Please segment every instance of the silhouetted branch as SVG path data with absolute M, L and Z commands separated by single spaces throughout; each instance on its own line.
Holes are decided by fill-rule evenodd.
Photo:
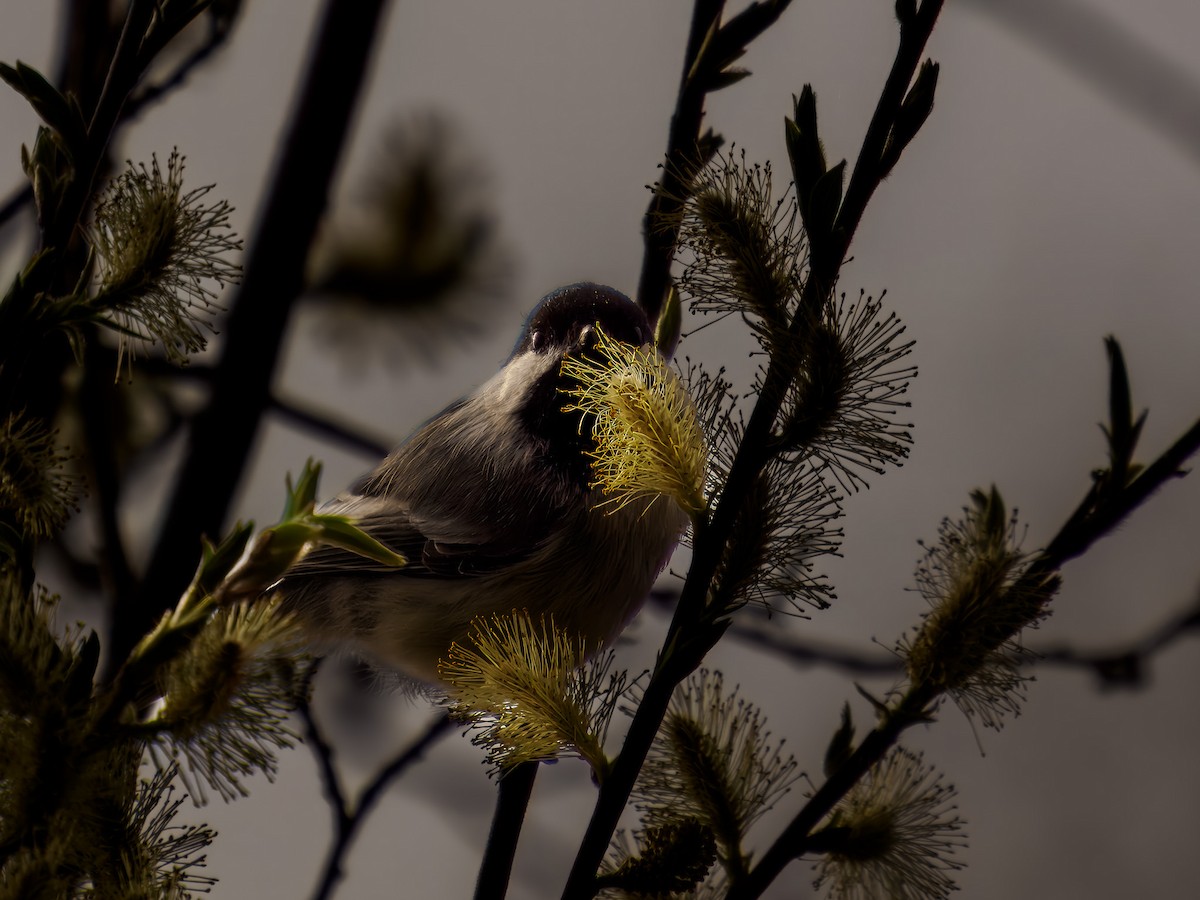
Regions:
M 505 897 L 528 803 L 540 763 L 535 761 L 521 764 L 501 776 L 498 785 L 497 803 L 476 885 L 474 900 L 501 900 Z
M 208 405 L 194 422 L 187 454 L 137 603 L 118 611 L 111 653 L 121 659 L 168 601 L 181 592 L 193 567 L 201 534 L 220 534 L 263 413 L 270 403 L 270 387 L 290 310 L 303 285 L 304 258 L 320 216 L 377 35 L 386 0 L 370 0 L 349 4 L 329 0 L 319 21 L 316 44 L 292 122 L 282 141 L 283 152 L 248 257 L 242 285 L 235 296 L 225 329 L 225 343 Z
M 1102 650 L 1084 650 L 1063 644 L 1039 648 L 1033 645 L 1019 663 L 1024 668 L 1050 666 L 1089 670 L 1096 674 L 1103 688 L 1138 688 L 1144 686 L 1148 669 L 1154 657 L 1191 632 L 1200 630 L 1200 597 L 1183 611 L 1173 613 L 1143 637 Z M 842 670 L 857 676 L 901 675 L 905 668 L 903 659 L 886 652 L 869 653 L 820 641 L 800 639 L 769 627 L 734 623 L 727 632 L 731 637 L 802 666 L 818 666 Z
M 774 24 L 790 4 L 791 0 L 772 0 L 752 3 L 714 32 L 724 11 L 724 0 L 695 0 L 676 106 L 671 118 L 662 176 L 655 190 L 643 220 L 644 254 L 636 298 L 652 323 L 656 321 L 665 297 L 679 231 L 672 221 L 688 200 L 690 172 L 706 161 L 706 155 L 717 149 L 721 140 L 715 135 L 700 136 L 706 95 L 722 85 L 716 79 L 727 60 L 736 59 L 739 50 Z M 707 38 L 711 43 L 708 54 L 718 65 L 703 78 L 697 68 Z
M 1200 632 L 1200 595 L 1190 606 L 1170 616 L 1140 639 L 1102 651 L 1083 651 L 1067 646 L 1050 647 L 1033 651 L 1036 655 L 1030 662 L 1036 665 L 1055 665 L 1072 668 L 1085 668 L 1094 672 L 1100 680 L 1101 687 L 1108 689 L 1127 688 L 1136 689 L 1146 685 L 1149 666 L 1154 657 L 1189 633 Z
M 453 724 L 448 715 L 442 715 L 431 721 L 417 739 L 380 770 L 362 791 L 352 810 L 335 769 L 333 748 L 323 735 L 313 714 L 306 690 L 298 705 L 298 711 L 304 723 L 304 737 L 316 760 L 325 794 L 333 816 L 333 842 L 327 855 L 313 900 L 327 900 L 344 874 L 345 857 L 360 827 L 386 788 L 410 765 L 420 759 L 433 743 L 450 730 Z M 314 664 L 309 677 L 309 684 L 318 667 Z
M 274 394 L 271 398 L 270 408 L 284 418 L 301 427 L 333 442 L 342 444 L 373 459 L 378 459 L 387 455 L 392 447 L 360 432 L 351 426 L 342 424 L 326 413 L 317 413 L 281 398 Z
M 205 62 L 219 49 L 224 45 L 231 31 L 232 22 L 221 19 L 210 11 L 210 24 L 208 34 L 204 42 L 193 50 L 182 60 L 161 81 L 145 85 L 129 99 L 123 118 L 132 119 L 148 106 L 160 100 L 172 91 L 183 85 L 193 70 Z
M 708 519 L 694 522 L 693 559 L 658 664 L 645 690 L 621 750 L 599 790 L 597 801 L 565 887 L 563 900 L 586 900 L 596 894 L 596 874 L 677 685 L 695 669 L 728 628 L 728 619 L 704 618 L 704 609 L 721 608 L 722 598 L 710 594 L 717 571 L 733 533 L 742 502 L 769 457 L 770 436 L 799 362 L 796 358 L 773 355 L 721 492 L 721 500 Z M 943 0 L 925 0 L 901 26 L 899 46 L 834 224 L 820 254 L 813 251 L 800 302 L 787 332 L 794 339 L 808 324 L 810 311 L 822 303 L 835 282 L 868 200 L 886 173 L 882 163 L 883 151 L 943 5 Z M 759 896 L 783 866 L 773 872 L 763 869 L 764 878 L 747 897 Z M 649 303 L 655 299 L 640 295 L 638 299 Z M 697 3 L 696 16 L 701 16 L 702 4 Z
M 768 627 L 740 625 L 736 623 L 729 628 L 728 633 L 731 637 L 786 659 L 790 662 L 805 666 L 819 666 L 842 670 L 858 676 L 891 675 L 902 673 L 904 667 L 903 662 L 893 655 L 882 652 L 870 654 L 818 641 L 799 639 Z
M 662 179 L 651 200 L 643 221 L 644 253 L 636 300 L 646 311 L 651 322 L 655 322 L 663 303 L 678 235 L 676 230 L 664 230 L 660 224 L 672 209 L 676 211 L 682 207 L 684 201 L 672 199 L 684 191 L 682 174 L 693 162 L 704 113 L 705 92 L 697 82 L 688 78 L 706 36 L 720 19 L 724 8 L 724 0 L 695 0 L 675 108 L 671 120 Z
M 885 755 L 909 726 L 931 719 L 941 696 L 940 689 L 927 682 L 912 684 L 894 705 L 881 709 L 881 722 L 867 734 L 849 758 L 827 778 L 756 864 L 745 879 L 733 885 L 727 900 L 746 900 L 760 896 L 789 863 L 808 852 L 810 833 L 864 774 Z M 1054 579 L 1063 563 L 1084 553 L 1094 542 L 1118 526 L 1168 479 L 1180 476 L 1180 467 L 1200 446 L 1200 425 L 1199 421 L 1150 465 L 1125 484 L 1113 486 L 1100 478 L 1047 547 L 1036 555 L 1028 567 L 1004 593 L 1029 592 L 1040 588 Z M 1152 634 L 1142 648 L 1117 656 L 1126 660 L 1145 649 L 1165 646 L 1174 633 L 1191 629 L 1200 618 L 1200 610 L 1193 609 Z M 1111 662 L 1113 656 L 1105 654 L 1103 658 Z M 1097 669 L 1095 659 L 1089 665 Z M 1059 661 L 1068 659 L 1064 652 Z

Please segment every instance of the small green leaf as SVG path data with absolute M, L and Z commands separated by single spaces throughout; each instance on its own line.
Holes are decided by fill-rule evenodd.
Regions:
M 806 225 L 811 239 L 816 236 L 820 241 L 832 233 L 834 223 L 841 204 L 846 161 L 842 160 L 818 179 L 812 190 L 810 201 L 810 213 Z
M 1008 514 L 1003 500 L 994 484 L 988 492 L 977 490 L 972 491 L 970 496 L 977 510 L 982 535 L 990 542 L 1002 545 L 1006 541 L 1009 528 Z
M 818 135 L 816 113 L 816 100 L 811 85 L 805 84 L 799 97 L 794 98 L 795 119 L 785 119 L 785 141 L 793 173 L 801 213 L 805 226 L 809 228 L 812 194 L 817 183 L 828 170 L 823 147 Z
M 706 86 L 706 92 L 711 93 L 729 87 L 752 75 L 750 70 L 738 67 L 724 69 L 711 76 Z
M 22 149 L 22 166 L 32 185 L 39 223 L 43 228 L 55 218 L 63 195 L 73 176 L 73 163 L 60 135 L 52 129 L 45 126 L 39 126 L 32 150 Z
M 0 62 L 0 78 L 27 99 L 44 122 L 61 136 L 68 155 L 73 158 L 81 156 L 86 150 L 87 130 L 78 106 L 60 92 L 35 69 L 18 61 L 15 68 Z
M 320 515 L 312 517 L 311 521 L 320 531 L 317 539 L 320 543 L 335 546 L 350 551 L 387 566 L 400 567 L 407 565 L 407 558 L 392 550 L 356 526 L 351 519 L 340 516 Z
M 210 594 L 228 574 L 242 554 L 254 530 L 254 522 L 239 522 L 234 528 L 217 546 L 204 538 L 202 545 L 202 560 L 194 580 L 203 594 Z
M 271 559 L 281 562 L 285 559 L 292 560 L 299 555 L 306 546 L 319 539 L 321 532 L 321 528 L 304 519 L 289 520 L 260 532 L 259 539 L 268 536 L 269 551 L 265 546 L 262 550 L 265 554 L 264 559 Z M 260 551 L 256 540 L 255 553 Z
M 709 127 L 698 139 L 696 145 L 696 151 L 697 155 L 695 165 L 697 171 L 707 165 L 725 143 L 724 137 Z
M 301 518 L 281 523 L 256 534 L 247 550 L 214 591 L 222 603 L 262 593 L 282 577 L 289 568 L 299 560 L 309 546 L 319 539 L 320 529 Z
M 666 359 L 671 359 L 680 339 L 682 324 L 682 306 L 679 291 L 675 285 L 671 284 L 668 288 L 659 317 L 655 325 L 655 345 L 661 355 Z
M 710 63 L 709 57 L 720 27 L 720 20 L 718 16 L 711 24 L 702 41 L 686 77 L 687 82 L 691 82 L 709 67 Z
M 1105 339 L 1110 368 L 1109 411 L 1110 424 L 1102 427 L 1109 445 L 1111 473 L 1111 483 L 1116 487 L 1124 487 L 1136 473 L 1137 469 L 1133 463 L 1133 457 L 1148 411 L 1143 410 L 1135 421 L 1133 417 L 1131 390 L 1126 366 L 1120 345 L 1114 337 L 1110 336 Z
M 922 63 L 914 81 L 900 107 L 880 159 L 881 177 L 886 177 L 894 167 L 903 151 L 918 133 L 932 111 L 940 66 L 929 58 Z
M 887 704 L 877 698 L 862 686 L 856 682 L 854 685 L 857 692 L 872 705 L 881 720 L 885 720 L 890 712 Z
M 853 750 L 853 743 L 855 730 L 852 721 L 849 703 L 845 703 L 842 710 L 840 726 L 831 739 L 826 751 L 824 759 L 824 772 L 827 777 L 831 777 L 846 761 L 850 756 Z
M 294 486 L 290 474 L 286 477 L 287 497 L 281 519 L 281 523 L 309 513 L 314 508 L 317 486 L 322 469 L 321 463 L 315 461 L 310 456 Z

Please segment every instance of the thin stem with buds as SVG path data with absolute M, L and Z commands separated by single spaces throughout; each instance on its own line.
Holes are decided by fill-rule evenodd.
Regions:
M 596 873 L 677 685 L 694 670 L 728 627 L 728 618 L 705 616 L 713 580 L 726 543 L 731 539 L 740 500 L 769 457 L 769 437 L 798 364 L 794 358 L 786 361 L 776 356 L 770 363 L 760 392 L 713 516 L 695 525 L 693 560 L 656 669 L 648 685 L 609 777 L 601 786 L 594 810 L 564 891 L 564 900 L 580 900 L 594 896 Z M 833 286 L 867 202 L 885 174 L 881 164 L 883 150 L 943 3 L 939 0 L 925 0 L 917 14 L 901 28 L 900 47 L 868 130 L 846 195 L 824 253 L 813 258 L 798 310 L 790 326 L 790 337 L 798 336 L 808 319 L 809 311 L 821 303 Z

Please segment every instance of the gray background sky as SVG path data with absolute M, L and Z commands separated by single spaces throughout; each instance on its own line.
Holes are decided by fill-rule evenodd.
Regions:
M 935 114 L 867 211 L 841 288 L 887 294 L 915 339 L 920 376 L 911 390 L 916 441 L 910 461 L 846 502 L 844 558 L 826 564 L 840 601 L 810 621 L 780 621 L 778 627 L 870 651 L 875 638 L 888 647 L 924 608 L 911 587 L 918 537 L 933 538 L 941 516 L 958 514 L 971 488 L 996 483 L 1028 524 L 1027 548 L 1048 540 L 1081 496 L 1104 453 L 1096 423 L 1105 415 L 1104 334 L 1120 336 L 1132 374 L 1136 405 L 1151 405 L 1142 458 L 1160 450 L 1200 415 L 1200 319 L 1194 264 L 1200 237 L 1200 108 L 1187 103 L 1200 79 L 1200 6 L 1186 0 L 1075 0 L 1079 8 L 1102 13 L 1158 58 L 1183 100 L 1168 129 L 1152 127 L 1139 86 L 1157 73 L 1143 58 L 1117 53 L 1066 15 L 1067 46 L 1047 47 L 1053 26 L 1033 19 L 1034 40 L 977 3 L 950 3 L 928 49 L 942 67 Z M 586 3 L 426 1 L 393 6 L 347 164 L 350 184 L 390 117 L 432 108 L 449 114 L 492 175 L 495 205 L 517 265 L 514 298 L 493 338 L 450 356 L 438 370 L 376 368 L 353 379 L 312 340 L 313 319 L 295 321 L 278 389 L 393 441 L 499 366 L 532 302 L 561 283 L 590 278 L 633 292 L 641 257 L 640 219 L 665 141 L 691 5 L 680 1 Z M 1103 695 L 1085 673 L 1043 669 L 1021 717 L 978 738 L 957 711 L 909 739 L 957 785 L 971 843 L 959 881 L 967 898 L 1191 898 L 1200 888 L 1200 771 L 1197 760 L 1199 654 L 1192 638 L 1157 657 L 1146 689 Z M 216 182 L 244 236 L 251 226 L 310 37 L 316 4 L 310 0 L 253 0 L 223 56 L 128 131 L 118 154 L 141 161 L 182 148 L 191 185 Z M 853 158 L 895 49 L 891 4 L 872 0 L 816 0 L 797 4 L 744 60 L 754 77 L 711 98 L 708 122 L 757 159 L 787 172 L 781 121 L 804 82 L 814 84 L 827 155 Z M 467 897 L 492 805 L 479 752 L 454 734 L 387 796 L 358 841 L 340 897 Z M 1029 642 L 1103 648 L 1138 637 L 1194 598 L 1200 579 L 1200 478 L 1171 485 L 1121 530 L 1068 570 L 1053 617 Z M 285 754 L 277 784 L 256 784 L 250 799 L 191 813 L 222 832 L 209 853 L 216 897 L 305 896 L 326 847 L 329 819 L 307 750 Z M 710 660 L 766 710 L 774 731 L 814 773 L 844 699 L 864 725 L 870 715 L 845 676 L 822 669 L 800 671 L 729 640 Z M 594 793 L 582 764 L 563 763 L 540 775 L 511 897 L 555 896 Z M 276 516 L 284 473 L 314 454 L 326 460 L 326 496 L 372 464 L 276 424 L 266 430 L 238 512 L 265 521 Z M 7 0 L 0 15 L 0 58 L 54 71 L 55 5 Z M 381 733 L 349 741 L 340 758 L 353 782 L 418 729 L 427 714 L 423 704 L 391 697 Z M 14 93 L 2 92 L 0 101 L 8 179 L 17 184 L 19 143 L 32 141 L 36 120 Z M 747 366 L 725 332 L 684 344 L 690 355 Z M 624 657 L 636 669 L 648 664 L 663 621 L 648 613 Z M 801 863 L 789 869 L 773 897 L 808 896 L 811 873 Z M 154 517 L 139 509 L 129 516 L 130 535 L 149 533 Z M 1095 60 L 1091 74 L 1068 60 Z

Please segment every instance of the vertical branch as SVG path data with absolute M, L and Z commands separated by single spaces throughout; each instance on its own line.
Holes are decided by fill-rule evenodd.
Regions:
M 387 0 L 348 3 L 326 0 L 311 61 L 290 126 L 283 139 L 280 160 L 253 242 L 241 287 L 236 293 L 225 329 L 225 341 L 208 405 L 193 423 L 188 451 L 140 594 L 135 603 L 114 611 L 111 659 L 121 660 L 157 614 L 185 587 L 197 555 L 201 535 L 220 533 L 256 434 L 260 418 L 270 402 L 269 391 L 291 307 L 302 289 L 304 257 L 327 201 L 328 187 L 337 163 Z
M 863 739 L 854 752 L 816 792 L 749 873 L 731 886 L 726 900 L 748 900 L 759 897 L 791 861 L 805 852 L 805 843 L 811 830 L 831 811 L 836 804 L 896 742 L 904 730 L 919 721 L 924 721 L 928 704 L 932 702 L 930 691 L 915 689 L 910 691 L 882 722 Z
M 90 335 L 85 343 L 85 361 L 79 393 L 79 414 L 83 423 L 87 450 L 86 462 L 91 471 L 99 528 L 102 538 L 102 550 L 99 555 L 101 573 L 114 604 L 136 592 L 136 581 L 129 563 L 120 530 L 118 513 L 121 481 L 114 428 L 117 405 L 120 401 L 119 390 L 112 376 L 114 366 L 112 356 Z
M 520 764 L 499 779 L 497 803 L 475 889 L 474 900 L 503 900 L 506 894 L 517 847 L 526 811 L 540 763 L 534 761 Z
M 743 52 L 748 44 L 775 23 L 790 4 L 792 0 L 757 0 L 726 22 L 722 22 L 725 0 L 695 0 L 676 106 L 671 119 L 663 172 L 643 220 L 645 250 L 636 298 L 651 322 L 656 322 L 666 294 L 678 236 L 676 218 L 690 195 L 690 176 L 718 146 L 718 140 L 710 133 L 703 139 L 700 131 L 707 94 L 733 83 L 745 73 L 740 73 L 732 80 L 721 81 L 721 69 Z
M 305 738 L 317 761 L 324 791 L 333 816 L 333 839 L 311 900 L 329 900 L 344 875 L 345 860 L 361 826 L 388 786 L 411 765 L 422 757 L 433 744 L 451 729 L 453 723 L 448 715 L 442 715 L 431 721 L 419 737 L 378 772 L 362 792 L 352 811 L 339 779 L 333 760 L 333 749 L 321 732 L 306 698 L 297 706 L 305 724 Z
M 695 0 L 683 64 L 679 92 L 669 131 L 666 159 L 659 189 L 655 191 L 643 220 L 645 250 L 636 299 L 652 322 L 656 322 L 665 295 L 678 234 L 677 229 L 662 224 L 682 207 L 685 187 L 681 177 L 693 161 L 689 158 L 695 151 L 704 112 L 705 89 L 698 80 L 689 77 L 698 58 L 705 38 L 720 19 L 724 8 L 724 0 Z
M 53 221 L 46 223 L 42 247 L 64 250 L 70 242 L 77 224 L 94 190 L 94 182 L 125 101 L 135 86 L 142 72 L 139 56 L 140 45 L 153 17 L 156 4 L 151 0 L 131 0 L 112 61 L 88 126 L 87 143 L 83 158 L 75 161 L 77 169 Z
M 62 0 L 63 27 L 61 39 L 57 84 L 60 90 L 74 94 L 84 111 L 94 110 L 98 97 L 98 91 L 104 82 L 108 56 L 117 36 L 114 30 L 109 0 Z
M 649 683 L 609 777 L 604 782 L 562 896 L 577 900 L 595 895 L 595 875 L 670 700 L 675 685 L 698 666 L 704 654 L 721 637 L 728 622 L 713 622 L 702 616 L 726 542 L 731 538 L 740 501 L 769 456 L 769 439 L 797 363 L 774 356 L 770 362 L 718 504 L 710 520 L 696 524 L 692 563 L 656 670 Z M 827 295 L 844 260 L 865 206 L 883 177 L 881 155 L 944 0 L 924 0 L 918 13 L 902 24 L 900 45 L 858 158 L 848 193 L 836 219 L 827 255 L 812 262 L 799 307 L 788 330 L 797 337 L 808 321 L 809 311 Z
M 883 178 L 881 163 L 884 149 L 935 24 L 944 5 L 944 0 L 924 0 L 910 20 L 901 22 L 899 46 L 890 72 L 865 135 L 852 175 L 834 225 L 834 248 L 830 253 L 830 260 L 813 260 L 814 271 L 820 265 L 819 275 L 831 280 L 840 268 L 867 204 Z

